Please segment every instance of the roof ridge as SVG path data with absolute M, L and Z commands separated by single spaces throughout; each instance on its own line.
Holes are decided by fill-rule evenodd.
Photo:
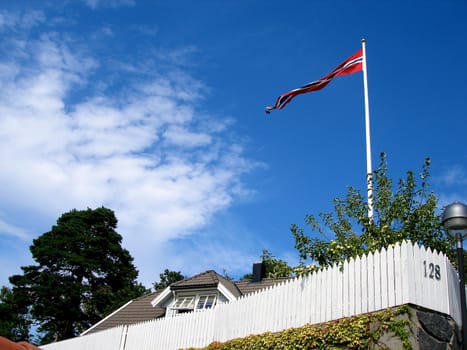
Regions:
M 211 275 L 216 283 L 217 283 L 221 282 L 219 281 L 219 277 L 220 275 L 214 270 L 207 270 L 207 274 L 208 272 L 210 276 Z
M 203 287 L 214 286 L 219 284 L 219 275 L 216 271 L 212 270 L 208 270 L 193 276 L 171 284 L 170 288 L 172 289 L 185 288 L 193 286 L 198 286 Z

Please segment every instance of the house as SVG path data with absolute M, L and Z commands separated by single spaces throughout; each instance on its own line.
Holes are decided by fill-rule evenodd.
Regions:
M 40 350 L 39 348 L 29 343 L 23 341 L 16 343 L 11 341 L 4 337 L 0 336 L 0 349 L 3 350 Z
M 214 341 L 221 342 L 267 332 L 274 334 L 287 329 L 322 323 L 383 310 L 409 310 L 407 316 L 399 320 L 410 320 L 410 344 L 416 349 L 459 348 L 459 327 L 462 321 L 458 274 L 445 255 L 411 242 L 401 243 L 345 262 L 343 268 L 337 265 L 292 279 L 273 280 L 264 278 L 264 268 L 262 264 L 254 264 L 252 280 L 236 282 L 231 281 L 213 271 L 207 271 L 173 284 L 165 289 L 130 301 L 84 333 L 88 335 L 46 345 L 42 349 L 53 350 L 102 349 L 140 350 L 195 348 L 205 347 Z M 400 349 L 405 341 L 388 329 L 377 342 L 393 349 Z M 430 263 L 434 270 L 439 270 L 440 279 L 424 271 Z M 200 310 L 214 308 L 214 312 L 196 312 Z M 443 329 L 441 333 L 435 332 L 435 328 Z
M 287 279 L 285 278 L 274 279 L 265 277 L 265 265 L 261 262 L 253 264 L 253 276 L 251 280 L 232 281 L 212 270 L 207 271 L 174 283 L 165 289 L 151 293 L 130 301 L 85 331 L 81 335 L 89 334 L 122 325 L 128 325 L 165 317 L 172 317 L 178 314 L 212 308 L 218 304 L 230 302 L 244 296 L 277 284 Z

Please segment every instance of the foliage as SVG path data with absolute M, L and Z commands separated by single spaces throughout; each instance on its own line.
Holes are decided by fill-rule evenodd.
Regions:
M 29 327 L 31 322 L 27 317 L 27 308 L 20 305 L 25 304 L 15 300 L 15 296 L 10 289 L 4 286 L 0 291 L 0 335 L 15 342 L 26 340 L 29 340 Z
M 181 273 L 180 271 L 176 272 L 177 271 L 170 271 L 167 269 L 165 269 L 164 272 L 159 274 L 160 278 L 158 282 L 153 283 L 153 287 L 155 291 L 164 289 L 173 283 L 184 279 L 185 278 Z
M 283 260 L 275 258 L 275 257 L 272 253 L 265 249 L 263 249 L 260 257 L 261 261 L 265 264 L 266 276 L 268 278 L 292 277 L 293 271 L 292 267 L 291 267 Z
M 288 265 L 286 261 L 276 258 L 269 250 L 263 249 L 261 254 L 260 259 L 265 266 L 265 278 L 274 278 L 293 277 L 294 273 L 293 268 Z M 253 277 L 252 274 L 245 274 L 241 279 L 250 279 Z
M 22 267 L 23 274 L 11 276 L 10 280 L 16 300 L 20 300 L 23 308 L 27 308 L 27 312 L 34 321 L 41 336 L 41 343 L 47 343 L 74 337 L 101 319 L 123 303 L 144 293 L 147 290 L 136 282 L 138 273 L 133 264 L 133 259 L 127 250 L 121 247 L 122 236 L 116 232 L 117 222 L 114 212 L 104 207 L 94 210 L 90 209 L 81 211 L 73 210 L 62 215 L 50 231 L 33 240 L 30 250 L 36 265 Z
M 353 187 L 348 188 L 347 195 L 344 199 L 334 198 L 334 213 L 320 213 L 319 217 L 327 228 L 333 232 L 333 239 L 327 237 L 327 230 L 323 229 L 317 218 L 312 215 L 306 215 L 305 220 L 312 230 L 319 233 L 324 239 L 307 236 L 303 230 L 293 223 L 291 230 L 295 240 L 295 246 L 300 255 L 302 272 L 307 272 L 319 268 L 330 266 L 361 255 L 387 247 L 392 244 L 406 240 L 421 244 L 445 253 L 452 257 L 452 241 L 449 241 L 440 225 L 440 216 L 436 214 L 437 198 L 429 189 L 430 161 L 427 157 L 417 180 L 412 170 L 408 171 L 405 179 L 400 179 L 396 187 L 387 175 L 387 166 L 386 155 L 382 153 L 380 159 L 380 164 L 373 174 L 373 205 L 374 213 L 373 217 L 368 217 L 368 205 L 363 195 Z M 309 266 L 304 265 L 307 260 L 317 264 Z
M 198 350 L 241 350 L 246 349 L 250 350 L 311 349 L 366 349 L 378 347 L 384 349 L 388 347 L 381 340 L 382 335 L 389 332 L 399 339 L 403 348 L 408 350 L 412 348 L 409 338 L 410 334 L 410 324 L 407 318 L 402 317 L 410 312 L 406 305 L 395 309 L 389 309 L 374 313 L 356 316 L 316 325 L 307 325 L 297 328 L 292 328 L 276 333 L 267 332 L 259 335 L 250 335 L 244 338 L 238 338 L 223 343 L 215 342 L 206 347 Z M 187 350 L 194 350 L 193 347 Z

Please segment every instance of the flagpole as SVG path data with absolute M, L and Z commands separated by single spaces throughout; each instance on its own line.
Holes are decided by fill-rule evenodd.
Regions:
M 363 60 L 362 65 L 364 85 L 365 116 L 366 142 L 366 152 L 367 174 L 367 184 L 368 206 L 368 216 L 371 220 L 373 217 L 373 180 L 372 173 L 371 150 L 370 127 L 370 117 L 369 108 L 368 87 L 367 77 L 366 54 L 366 39 L 361 39 L 362 47 L 362 52 Z

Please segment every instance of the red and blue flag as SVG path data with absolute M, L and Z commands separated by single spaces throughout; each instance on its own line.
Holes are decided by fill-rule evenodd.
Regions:
M 356 72 L 362 71 L 363 57 L 363 51 L 361 49 L 340 64 L 331 72 L 321 79 L 311 82 L 299 88 L 287 92 L 279 96 L 273 106 L 266 106 L 266 113 L 270 113 L 271 110 L 284 108 L 294 97 L 301 94 L 319 90 L 323 88 L 331 82 L 335 77 L 339 76 L 352 74 Z

